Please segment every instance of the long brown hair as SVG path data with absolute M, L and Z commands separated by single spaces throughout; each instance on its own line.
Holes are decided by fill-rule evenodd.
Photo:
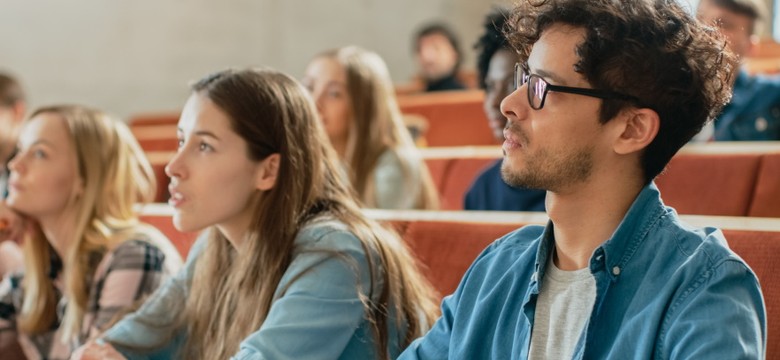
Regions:
M 381 155 L 388 150 L 392 151 L 400 161 L 407 189 L 420 189 L 415 204 L 416 209 L 437 209 L 439 205 L 438 194 L 429 172 L 404 124 L 403 117 L 397 103 L 393 86 L 386 64 L 378 54 L 355 46 L 349 46 L 321 53 L 318 58 L 331 58 L 338 62 L 345 70 L 347 79 L 347 90 L 351 99 L 353 119 L 349 133 L 346 158 L 351 183 L 365 205 L 372 208 L 377 205 L 371 176 Z
M 117 235 L 139 224 L 134 205 L 151 201 L 155 193 L 155 179 L 152 168 L 129 129 L 121 122 L 108 116 L 100 111 L 77 105 L 49 106 L 36 110 L 30 118 L 45 113 L 57 114 L 66 125 L 76 154 L 78 175 L 83 183 L 83 190 L 80 195 L 71 197 L 71 204 L 75 210 L 73 240 L 65 255 L 64 282 L 65 286 L 64 295 L 68 300 L 64 318 L 60 326 L 63 330 L 63 339 L 68 341 L 79 332 L 87 305 L 90 281 L 100 261 L 107 250 L 116 246 L 125 238 Z M 56 322 L 56 292 L 50 276 L 54 251 L 39 226 L 35 225 L 32 232 L 26 236 L 24 243 L 25 275 L 23 279 L 24 296 L 19 325 L 23 333 L 34 334 L 49 331 Z
M 387 358 L 389 321 L 408 326 L 400 342 L 404 347 L 413 339 L 423 334 L 435 318 L 437 310 L 431 286 L 420 273 L 410 252 L 400 240 L 361 213 L 347 185 L 341 180 L 335 152 L 327 145 L 328 141 L 317 117 L 314 104 L 304 88 L 287 75 L 270 70 L 227 70 L 209 76 L 194 84 L 193 90 L 209 99 L 230 116 L 232 129 L 248 143 L 248 158 L 259 161 L 276 152 L 281 156 L 277 183 L 273 188 L 251 200 L 253 222 L 238 252 L 217 229 L 211 229 L 208 244 L 196 266 L 194 278 L 183 321 L 187 328 L 188 340 L 181 355 L 189 359 L 224 359 L 237 352 L 241 341 L 261 326 L 269 312 L 280 281 L 292 260 L 295 239 L 300 229 L 314 219 L 329 216 L 341 220 L 361 242 L 372 273 L 370 290 L 382 283 L 379 296 L 370 297 L 363 294 L 366 319 L 373 324 L 377 353 L 382 359 Z

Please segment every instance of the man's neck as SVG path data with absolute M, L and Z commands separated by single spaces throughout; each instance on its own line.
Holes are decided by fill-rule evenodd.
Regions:
M 554 254 L 553 258 L 557 267 L 561 269 L 570 271 L 584 268 L 588 266 L 591 255 L 596 248 L 611 237 L 644 185 L 641 179 L 629 180 L 623 177 L 606 178 L 601 181 L 590 181 L 586 183 L 576 185 L 576 189 L 570 191 L 558 192 L 548 191 L 546 201 L 547 212 L 553 224 L 555 241 Z

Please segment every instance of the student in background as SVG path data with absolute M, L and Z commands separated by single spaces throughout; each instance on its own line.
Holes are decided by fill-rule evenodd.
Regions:
M 18 80 L 9 74 L 0 72 L 0 199 L 4 199 L 7 193 L 8 170 L 7 165 L 15 150 L 19 126 L 24 118 L 27 106 L 25 94 Z M 23 265 L 23 257 L 20 249 L 15 242 L 7 242 L 3 240 L 20 240 L 23 224 L 22 219 L 5 205 L 4 200 L 0 200 L 0 278 L 11 272 L 21 270 Z
M 8 174 L 7 163 L 13 155 L 16 147 L 17 136 L 19 127 L 26 113 L 27 104 L 25 95 L 21 85 L 17 79 L 10 75 L 5 73 L 0 73 L 0 192 L 4 198 L 7 191 L 7 176 Z
M 722 232 L 714 228 L 695 228 L 682 222 L 674 209 L 665 206 L 654 180 L 675 153 L 713 117 L 728 98 L 735 64 L 732 53 L 723 50 L 724 40 L 714 29 L 700 25 L 676 0 L 526 0 L 516 5 L 509 39 L 520 55 L 516 76 L 518 88 L 502 101 L 501 108 L 508 121 L 505 131 L 503 174 L 507 183 L 547 189 L 548 226 L 530 225 L 506 235 L 485 249 L 466 273 L 454 294 L 443 299 L 442 316 L 424 337 L 413 342 L 398 359 L 765 359 L 767 328 L 765 304 L 756 274 L 729 248 Z
M 434 209 L 438 207 L 438 195 L 428 170 L 403 123 L 403 119 L 394 94 L 389 72 L 383 60 L 377 54 L 354 46 L 350 46 L 325 52 L 315 57 L 308 66 L 302 82 L 314 97 L 320 117 L 331 144 L 342 161 L 348 179 L 366 207 L 390 209 Z
M 739 141 L 780 140 L 780 77 L 751 76 L 742 68 L 733 83 L 733 96 L 713 123 L 714 129 L 707 127 L 697 139 L 702 140 L 713 139 L 717 141 Z M 699 20 L 708 25 L 717 27 L 727 37 L 729 49 L 742 61 L 754 51 L 758 43 L 757 30 L 765 17 L 764 1 L 758 0 L 701 0 L 698 5 L 697 14 Z
M 415 53 L 419 68 L 419 74 L 425 85 L 425 91 L 429 92 L 449 90 L 459 90 L 467 88 L 458 78 L 462 55 L 459 46 L 459 41 L 454 31 L 444 24 L 438 23 L 434 23 L 423 26 L 416 34 L 414 40 L 415 48 Z
M 8 206 L 24 216 L 29 225 L 23 243 L 24 273 L 7 275 L 0 286 L 0 353 L 17 348 L 17 337 L 29 358 L 68 359 L 73 349 L 106 329 L 116 314 L 152 293 L 166 278 L 178 270 L 181 260 L 176 250 L 164 235 L 152 227 L 139 222 L 134 205 L 148 201 L 154 196 L 155 182 L 151 167 L 130 131 L 123 123 L 95 110 L 79 106 L 55 106 L 38 109 L 24 125 L 19 137 L 17 153 L 9 164 L 10 171 Z
M 165 169 L 171 180 L 171 204 L 174 208 L 174 224 L 181 232 L 207 229 L 192 249 L 183 271 L 154 295 L 142 308 L 120 321 L 100 339 L 75 354 L 76 359 L 164 358 L 207 359 L 393 359 L 413 339 L 424 334 L 436 316 L 432 289 L 419 272 L 412 257 L 402 241 L 362 215 L 339 171 L 338 161 L 317 118 L 316 108 L 306 90 L 291 77 L 271 70 L 227 70 L 205 77 L 195 84 L 178 123 L 179 151 Z
M 485 90 L 484 109 L 490 127 L 497 141 L 503 144 L 504 138 L 503 131 L 507 121 L 500 108 L 501 101 L 514 90 L 514 68 L 519 58 L 517 54 L 510 46 L 504 33 L 506 26 L 507 10 L 498 8 L 486 17 L 484 24 L 485 32 L 479 39 L 475 47 L 479 50 L 477 62 L 480 87 Z M 480 173 L 471 185 L 464 198 L 464 210 L 539 211 L 544 211 L 545 190 L 519 188 L 508 185 L 501 177 L 501 158 Z

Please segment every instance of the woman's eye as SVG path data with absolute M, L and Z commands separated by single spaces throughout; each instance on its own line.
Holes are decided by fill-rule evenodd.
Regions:
M 213 149 L 214 148 L 206 143 L 202 142 L 199 145 L 199 150 L 202 151 L 212 151 Z

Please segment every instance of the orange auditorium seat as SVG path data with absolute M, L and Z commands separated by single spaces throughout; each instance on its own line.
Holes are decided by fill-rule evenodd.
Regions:
M 425 136 L 425 143 L 429 146 L 494 145 L 495 141 L 487 123 L 483 108 L 484 93 L 480 90 L 466 90 L 462 91 L 447 91 L 398 96 L 398 102 L 403 114 L 416 114 L 425 118 L 429 124 Z
M 762 158 L 748 216 L 767 217 L 780 217 L 780 152 L 763 155 Z

